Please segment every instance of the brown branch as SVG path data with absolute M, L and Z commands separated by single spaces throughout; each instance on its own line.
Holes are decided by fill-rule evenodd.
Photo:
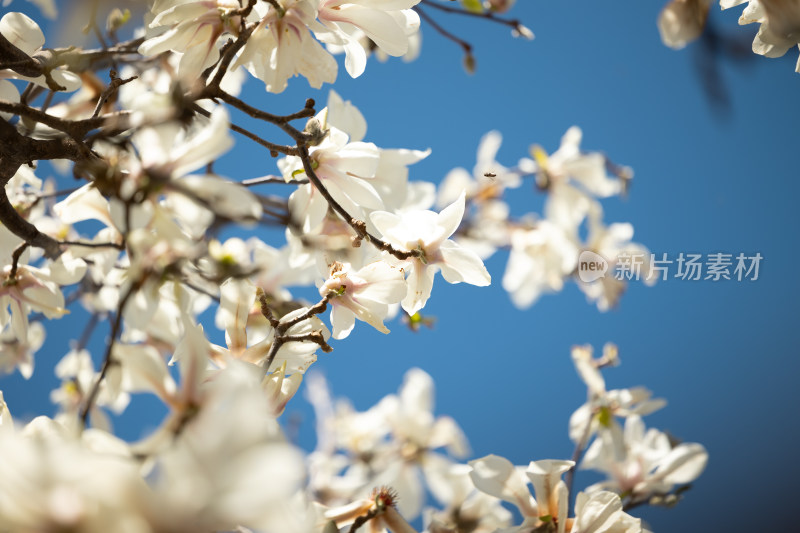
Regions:
M 467 56 L 471 56 L 472 48 L 471 44 L 445 29 L 425 12 L 417 5 L 413 9 L 419 14 L 420 18 L 424 20 L 434 28 L 439 33 L 444 37 L 458 44 L 463 50 Z
M 417 250 L 405 251 L 396 249 L 390 244 L 375 236 L 368 232 L 365 222 L 357 219 L 350 215 L 332 196 L 315 172 L 312 165 L 307 146 L 297 146 L 300 150 L 300 157 L 306 174 L 310 182 L 322 195 L 326 200 L 331 208 L 339 214 L 344 221 L 353 228 L 360 240 L 365 240 L 380 250 L 385 251 L 402 260 L 421 256 L 421 252 Z
M 22 254 L 27 248 L 29 246 L 27 242 L 24 242 L 14 250 L 12 254 L 12 262 L 8 277 L 8 282 L 13 284 L 16 283 L 16 279 L 18 268 L 19 261 Z
M 307 138 L 306 134 L 298 130 L 289 124 L 289 122 L 300 118 L 308 118 L 312 117 L 316 114 L 314 108 L 315 103 L 313 99 L 307 99 L 304 109 L 296 113 L 284 116 L 276 115 L 260 110 L 215 86 L 209 85 L 201 94 L 198 99 L 203 98 L 218 98 L 254 118 L 274 124 L 291 136 L 297 143 L 305 142 Z
M 103 106 L 111 95 L 121 86 L 130 82 L 138 78 L 138 76 L 133 76 L 126 79 L 117 78 L 117 73 L 113 68 L 110 72 L 111 83 L 103 90 L 91 118 L 97 118 L 99 115 Z
M 520 33 L 524 33 L 520 29 L 522 25 L 521 21 L 517 19 L 507 19 L 496 16 L 492 11 L 488 11 L 477 12 L 442 4 L 431 0 L 421 0 L 420 4 L 445 12 L 460 15 L 481 18 L 510 27 Z
M 121 326 L 124 308 L 130 298 L 143 284 L 143 280 L 139 280 L 130 286 L 118 303 L 116 315 L 113 322 L 102 368 L 97 378 L 90 391 L 85 403 L 80 413 L 80 421 L 85 429 L 89 414 L 96 400 L 102 382 L 105 378 L 110 367 L 115 363 L 112 358 L 112 351 L 116 338 L 119 333 Z
M 297 155 L 298 151 L 296 147 L 272 143 L 245 129 L 235 124 L 231 123 L 229 125 L 231 130 L 241 134 L 268 149 L 273 157 L 275 157 L 280 153 L 288 155 Z M 206 117 L 210 117 L 212 114 L 197 104 L 192 104 L 190 107 L 191 110 Z
M 94 116 L 90 118 L 78 120 L 70 120 L 50 115 L 42 111 L 23 104 L 0 100 L 0 111 L 8 112 L 19 116 L 28 118 L 62 132 L 68 135 L 77 141 L 81 140 L 89 131 L 103 126 L 110 122 L 119 118 L 125 118 L 131 114 L 127 111 L 115 113 L 108 116 Z M 52 158 L 32 157 L 28 160 L 43 159 L 50 159 Z

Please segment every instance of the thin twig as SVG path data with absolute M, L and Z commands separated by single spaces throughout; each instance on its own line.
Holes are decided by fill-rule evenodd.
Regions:
M 358 220 L 349 214 L 332 196 L 315 172 L 313 168 L 307 146 L 298 146 L 300 150 L 300 157 L 306 174 L 310 182 L 322 195 L 326 200 L 331 208 L 339 214 L 344 221 L 354 229 L 359 239 L 363 239 L 379 249 L 387 252 L 402 260 L 408 259 L 411 257 L 418 257 L 422 254 L 419 250 L 405 251 L 396 249 L 392 245 L 373 235 L 367 231 L 365 221 Z
M 98 118 L 103 106 L 111 95 L 121 86 L 130 82 L 138 78 L 138 76 L 133 76 L 126 79 L 117 78 L 117 73 L 113 68 L 110 72 L 111 83 L 105 88 L 101 94 L 95 109 L 92 115 L 92 118 Z
M 80 413 L 80 421 L 85 429 L 89 414 L 96 400 L 102 382 L 105 378 L 109 369 L 114 363 L 112 356 L 112 350 L 121 326 L 124 309 L 129 299 L 143 284 L 143 280 L 140 280 L 130 286 L 121 299 L 118 304 L 116 314 L 112 326 L 103 364 L 99 374 L 91 389 L 84 405 Z
M 472 45 L 466 41 L 462 39 L 445 29 L 425 12 L 417 5 L 413 9 L 419 14 L 420 18 L 424 20 L 434 28 L 439 33 L 444 37 L 456 43 L 464 50 L 465 54 L 471 55 L 472 49 Z
M 522 25 L 518 19 L 507 19 L 496 16 L 492 11 L 486 10 L 488 11 L 477 12 L 442 4 L 431 0 L 421 0 L 421 4 L 444 12 L 461 15 L 485 19 L 500 24 L 505 25 L 521 33 L 520 28 Z

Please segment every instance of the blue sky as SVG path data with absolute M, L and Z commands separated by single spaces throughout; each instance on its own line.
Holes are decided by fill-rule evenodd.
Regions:
M 438 181 L 454 166 L 472 167 L 479 138 L 493 128 L 505 136 L 498 161 L 510 167 L 536 142 L 552 153 L 568 126 L 579 125 L 584 131 L 583 149 L 600 150 L 636 171 L 629 199 L 604 202 L 607 222 L 632 222 L 636 239 L 655 253 L 762 253 L 760 276 L 756 282 L 667 280 L 653 287 L 631 284 L 618 309 L 601 314 L 573 284 L 522 312 L 514 308 L 500 285 L 507 254 L 500 252 L 487 263 L 494 285 L 487 289 L 437 282 L 425 313 L 437 316 L 435 329 L 411 333 L 396 321 L 389 337 L 362 326 L 314 366 L 328 378 L 335 394 L 349 397 L 363 410 L 399 386 L 407 368 L 422 367 L 437 382 L 437 413 L 452 415 L 464 428 L 476 457 L 495 452 L 519 464 L 543 458 L 568 458 L 573 450 L 567 436 L 567 418 L 585 399 L 585 387 L 575 373 L 568 353 L 573 344 L 617 342 L 623 365 L 605 373 L 610 388 L 645 385 L 670 404 L 644 421 L 684 440 L 703 443 L 711 454 L 707 470 L 675 510 L 645 509 L 640 513 L 657 532 L 774 530 L 788 521 L 800 467 L 793 458 L 800 433 L 798 387 L 798 252 L 793 235 L 799 228 L 796 154 L 800 75 L 794 72 L 797 50 L 778 60 L 746 55 L 747 61 L 717 60 L 729 104 L 726 109 L 714 103 L 701 84 L 696 66 L 700 45 L 676 52 L 661 45 L 655 23 L 661 4 L 631 0 L 612 2 L 519 0 L 513 13 L 537 34 L 533 42 L 511 38 L 505 27 L 428 12 L 475 47 L 476 75 L 464 74 L 460 49 L 423 25 L 423 55 L 413 63 L 370 61 L 364 76 L 352 81 L 341 66 L 335 90 L 359 107 L 369 124 L 367 139 L 382 147 L 433 148 L 432 156 L 412 168 L 411 178 Z M 0 378 L 11 412 L 25 416 L 48 409 L 35 395 L 55 384 L 49 369 L 66 351 L 64 341 L 83 319 L 73 314 L 53 329 L 37 360 L 38 373 L 28 385 L 16 376 Z M 255 105 L 276 112 L 298 110 L 309 95 L 324 103 L 329 87 L 313 92 L 302 79 L 293 79 L 284 95 L 267 95 L 258 79 L 249 81 L 245 97 Z M 233 162 L 218 169 L 236 180 L 276 172 L 269 157 L 246 140 L 238 140 Z M 758 26 L 737 27 L 738 9 L 722 12 L 712 5 L 711 23 L 748 46 Z M 541 210 L 542 198 L 529 182 L 511 195 L 515 214 Z M 297 399 L 286 414 L 299 420 L 301 442 L 310 443 L 310 411 Z M 149 424 L 134 418 L 133 437 Z M 594 478 L 578 475 L 577 485 Z M 29 8 L 19 0 L 12 7 Z

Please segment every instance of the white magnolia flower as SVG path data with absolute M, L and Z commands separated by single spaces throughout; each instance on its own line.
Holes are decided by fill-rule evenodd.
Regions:
M 13 45 L 29 57 L 41 50 L 45 42 L 45 37 L 37 23 L 24 14 L 17 12 L 8 12 L 0 20 L 0 33 Z M 3 78 L 18 79 L 28 81 L 49 89 L 45 74 L 35 77 L 23 76 L 11 70 L 3 69 L 0 73 L 0 98 L 16 102 L 19 101 L 19 95 L 15 87 Z M 81 80 L 77 75 L 59 66 L 51 70 L 50 75 L 53 81 L 69 92 L 77 90 L 81 87 Z M 0 116 L 7 121 L 11 115 L 3 112 Z
M 562 227 L 547 220 L 535 222 L 534 228 L 513 230 L 511 234 L 511 250 L 503 280 L 503 288 L 509 292 L 513 303 L 520 308 L 528 308 L 544 293 L 560 291 L 563 287 L 564 279 L 572 274 L 577 265 L 578 257 L 578 248 Z
M 88 533 L 115 531 L 122 533 L 145 533 L 151 530 L 143 516 L 143 507 L 147 494 L 147 488 L 139 473 L 139 465 L 131 456 L 125 444 L 108 434 L 94 429 L 87 430 L 78 438 L 73 438 L 68 430 L 52 420 L 41 417 L 33 420 L 22 432 L 0 431 L 0 476 L 4 480 L 0 487 L 0 529 L 7 531 L 76 531 Z
M 422 480 L 431 488 L 439 487 L 453 463 L 451 459 L 434 450 L 445 448 L 452 456 L 463 457 L 468 454 L 469 447 L 465 436 L 455 420 L 449 416 L 434 416 L 434 382 L 430 375 L 417 367 L 406 372 L 399 394 L 386 396 L 379 404 L 390 429 L 390 439 L 396 452 L 378 477 L 377 482 L 394 488 L 400 496 L 398 507 L 406 517 L 413 519 L 421 512 L 425 496 Z
M 527 481 L 520 470 L 506 459 L 495 455 L 491 455 L 471 462 L 472 470 L 470 476 L 479 490 L 515 505 L 524 519 L 520 526 L 503 530 L 508 533 L 527 533 L 549 529 L 548 524 L 558 533 L 642 533 L 641 521 L 624 513 L 619 495 L 607 491 L 598 491 L 591 494 L 579 493 L 576 498 L 576 517 L 568 519 L 568 489 L 561 476 L 575 465 L 573 461 L 552 460 L 532 461 L 525 472 Z M 525 484 L 529 481 L 534 487 L 536 499 L 531 496 Z
M 225 367 L 231 359 L 241 361 L 255 365 L 263 364 L 275 340 L 275 330 L 270 326 L 263 332 L 255 332 L 247 327 L 251 314 L 261 315 L 260 308 L 256 306 L 256 287 L 249 280 L 232 278 L 225 281 L 220 288 L 221 300 L 216 319 L 218 326 L 224 329 L 227 348 L 215 345 L 210 346 L 210 355 L 215 364 Z M 279 368 L 286 363 L 285 373 L 304 373 L 316 359 L 317 344 L 309 340 L 285 342 L 279 348 L 270 368 Z M 317 317 L 311 317 L 288 328 L 284 334 L 291 336 L 303 336 L 318 330 L 326 341 L 330 335 L 329 331 Z M 302 316 L 308 309 L 304 307 L 286 314 L 281 320 L 289 321 L 298 316 Z
M 332 307 L 331 318 L 334 339 L 346 338 L 354 328 L 355 318 L 367 322 L 379 331 L 388 335 L 389 331 L 383 323 L 389 312 L 389 304 L 395 304 L 404 298 L 407 290 L 403 271 L 393 267 L 382 261 L 376 261 L 356 271 L 350 265 L 336 262 L 331 265 L 330 276 L 320 287 L 319 291 L 322 296 L 333 294 L 329 302 Z
M 595 202 L 588 215 L 588 235 L 583 248 L 601 256 L 607 262 L 608 268 L 604 276 L 591 282 L 582 282 L 577 285 L 586 294 L 588 301 L 595 301 L 599 310 L 604 311 L 617 305 L 628 280 L 643 280 L 646 285 L 653 285 L 659 277 L 650 267 L 651 255 L 648 249 L 639 243 L 632 242 L 634 227 L 628 223 L 614 223 L 606 226 L 602 219 L 602 208 Z
M 404 212 L 399 215 L 381 211 L 373 212 L 370 216 L 372 222 L 385 240 L 400 250 L 417 250 L 420 256 L 413 256 L 404 262 L 404 268 L 409 269 L 407 294 L 401 303 L 404 310 L 412 315 L 424 307 L 431 293 L 434 275 L 437 270 L 441 270 L 443 277 L 450 283 L 464 282 L 478 286 L 490 285 L 491 277 L 476 253 L 461 246 L 448 238 L 456 232 L 463 217 L 465 206 L 465 196 L 463 192 L 458 199 L 439 213 L 428 211 Z
M 43 344 L 46 332 L 40 322 L 29 323 L 26 339 L 19 339 L 11 328 L 0 329 L 0 373 L 12 373 L 16 367 L 25 379 L 29 379 L 33 373 L 34 365 L 33 355 Z
M 546 218 L 571 231 L 575 231 L 588 213 L 595 197 L 603 198 L 619 194 L 625 190 L 626 183 L 632 176 L 632 171 L 626 167 L 613 167 L 614 172 L 610 175 L 606 156 L 597 152 L 583 153 L 580 148 L 582 133 L 580 128 L 573 126 L 562 136 L 560 148 L 550 155 L 537 144 L 531 148 L 532 159 L 522 159 L 519 163 L 520 170 L 529 173 L 535 173 L 538 187 L 548 192 L 549 196 L 545 210 Z
M 253 10 L 261 19 L 232 67 L 243 65 L 254 76 L 265 82 L 267 92 L 280 93 L 285 89 L 289 78 L 298 75 L 304 76 L 312 87 L 320 88 L 323 83 L 332 83 L 336 80 L 338 66 L 334 58 L 311 36 L 311 31 L 320 32 L 326 30 L 315 18 L 315 9 L 309 0 L 278 0 L 283 12 L 278 12 L 275 7 L 266 3 L 257 3 Z
M 155 16 L 149 25 L 151 29 L 167 30 L 146 39 L 139 47 L 139 53 L 145 56 L 152 56 L 168 51 L 172 51 L 183 54 L 179 63 L 178 72 L 181 78 L 189 82 L 197 80 L 202 71 L 216 62 L 219 58 L 218 39 L 224 33 L 238 34 L 241 19 L 239 15 L 231 16 L 231 12 L 241 7 L 237 0 L 157 0 L 153 5 L 151 11 Z
M 287 525 L 292 523 L 291 510 L 285 507 L 299 488 L 304 472 L 301 454 L 287 443 L 276 421 L 270 415 L 274 409 L 264 394 L 258 378 L 243 365 L 228 366 L 198 389 L 199 395 L 177 424 L 170 423 L 166 437 L 151 459 L 153 468 L 149 477 L 153 492 L 149 516 L 156 531 L 231 531 L 240 526 L 267 531 L 293 531 Z
M 673 447 L 667 434 L 652 428 L 646 430 L 640 415 L 632 415 L 625 420 L 622 454 L 609 434 L 603 434 L 588 447 L 580 468 L 602 471 L 608 475 L 607 480 L 591 486 L 587 491 L 608 490 L 627 495 L 633 501 L 645 501 L 654 496 L 665 496 L 671 492 L 675 486 L 690 483 L 700 476 L 707 463 L 708 453 L 702 445 L 695 443 L 680 443 Z
M 482 136 L 477 152 L 476 164 L 471 175 L 468 171 L 462 168 L 457 168 L 450 171 L 440 185 L 437 201 L 437 206 L 442 207 L 457 199 L 461 192 L 465 191 L 467 201 L 480 202 L 500 197 L 506 188 L 518 188 L 522 182 L 519 172 L 505 167 L 496 161 L 496 156 L 502 142 L 502 135 L 496 131 L 491 131 Z
M 470 477 L 471 467 L 465 464 L 454 464 L 441 475 L 441 482 L 429 487 L 432 493 L 443 506 L 443 509 L 426 508 L 424 515 L 425 530 L 431 533 L 449 533 L 461 531 L 470 531 L 476 533 L 491 533 L 509 526 L 512 519 L 512 513 L 502 506 L 501 500 L 476 489 Z
M 620 456 L 622 453 L 622 430 L 616 418 L 650 414 L 666 405 L 666 400 L 659 398 L 652 399 L 652 392 L 642 386 L 625 389 L 606 390 L 605 380 L 599 370 L 600 365 L 618 364 L 617 348 L 612 344 L 605 344 L 602 358 L 596 360 L 592 356 L 593 351 L 591 346 L 574 346 L 571 353 L 576 370 L 588 389 L 588 400 L 573 413 L 569 422 L 569 434 L 571 439 L 582 447 L 588 443 L 593 435 L 599 432 L 607 433 L 614 442 Z
M 86 265 L 80 260 L 68 260 L 71 264 L 62 277 L 55 266 L 41 269 L 27 265 L 18 265 L 15 278 L 10 279 L 11 265 L 5 266 L 0 272 L 3 282 L 0 286 L 0 328 L 11 324 L 11 330 L 18 339 L 27 342 L 28 336 L 28 315 L 32 312 L 42 312 L 48 319 L 59 318 L 68 312 L 64 307 L 65 301 L 59 285 L 77 283 L 86 271 Z M 60 257 L 58 262 L 64 262 Z M 76 266 L 76 261 L 82 266 Z
M 314 172 L 334 199 L 352 216 L 364 219 L 365 210 L 385 209 L 383 199 L 371 182 L 375 178 L 378 168 L 380 155 L 377 147 L 373 143 L 357 142 L 350 142 L 346 133 L 334 127 L 327 128 L 327 109 L 323 109 L 313 120 L 323 129 L 328 129 L 328 133 L 320 144 L 311 149 L 309 155 Z M 289 198 L 289 208 L 293 217 L 301 226 L 304 233 L 317 227 L 323 220 L 328 210 L 328 203 L 322 195 L 310 182 L 299 187 Z M 298 157 L 290 156 L 278 162 L 282 173 L 287 182 L 298 176 L 304 176 L 303 164 Z
M 789 49 L 796 45 L 800 46 L 800 3 L 796 0 L 750 0 L 739 19 L 739 24 L 760 23 L 760 27 L 753 43 L 753 52 L 768 57 L 779 57 L 784 55 Z M 749 0 L 720 0 L 722 9 L 727 9 L 741 4 Z M 796 71 L 800 73 L 800 60 L 798 60 Z
M 420 0 L 382 0 L 378 1 L 362 0 L 319 0 L 317 16 L 329 31 L 325 34 L 317 34 L 323 41 L 342 46 L 346 52 L 345 66 L 349 74 L 354 78 L 360 76 L 365 71 L 367 52 L 361 38 L 364 34 L 381 50 L 391 56 L 404 56 L 409 50 L 409 36 L 417 32 L 420 24 L 419 16 L 412 9 Z

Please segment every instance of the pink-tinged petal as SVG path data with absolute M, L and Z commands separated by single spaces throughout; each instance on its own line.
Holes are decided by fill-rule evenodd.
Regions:
M 45 36 L 35 21 L 22 13 L 16 12 L 9 12 L 0 19 L 0 33 L 12 44 L 28 55 L 32 55 L 44 45 L 45 41 Z
M 201 26 L 193 38 L 192 43 L 186 50 L 180 60 L 178 69 L 181 79 L 190 85 L 197 80 L 204 69 L 214 64 L 219 58 L 219 50 L 216 44 L 216 36 L 211 26 Z
M 468 462 L 472 469 L 470 476 L 477 489 L 485 493 L 513 504 L 518 508 L 523 517 L 538 517 L 537 503 L 530 494 L 524 480 L 511 462 L 501 456 L 490 455 L 483 458 Z
M 474 252 L 459 245 L 453 241 L 447 240 L 441 244 L 440 249 L 443 262 L 437 264 L 441 269 L 443 277 L 450 283 L 454 283 L 465 282 L 477 286 L 488 286 L 491 282 L 491 277 L 478 255 Z

